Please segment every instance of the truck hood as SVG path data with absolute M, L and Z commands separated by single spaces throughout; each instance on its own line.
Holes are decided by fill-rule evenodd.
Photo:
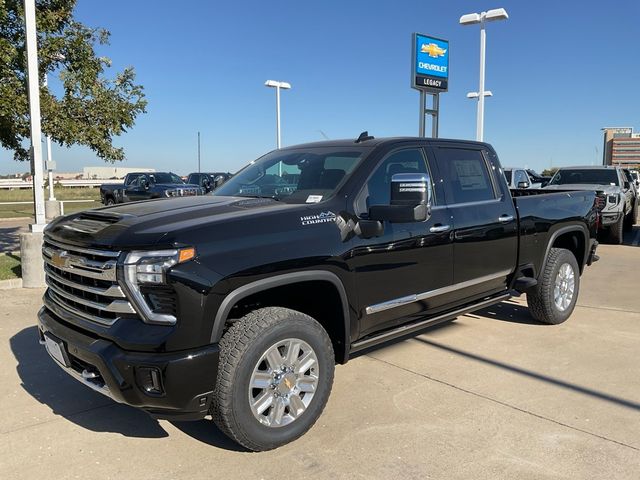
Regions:
M 574 190 L 597 191 L 601 191 L 607 194 L 614 194 L 620 192 L 620 187 L 613 185 L 589 184 L 564 184 L 560 185 L 548 185 L 543 188 L 549 190 Z
M 205 196 L 150 200 L 123 204 L 86 211 L 56 219 L 45 230 L 46 235 L 54 240 L 73 245 L 98 248 L 117 249 L 129 249 L 153 247 L 159 243 L 166 245 L 181 243 L 188 239 L 189 232 L 204 229 L 212 236 L 216 235 L 216 231 L 227 228 L 232 223 L 252 221 L 258 216 L 263 224 L 263 217 L 291 211 L 300 210 L 300 215 L 286 215 L 299 221 L 311 205 L 289 204 L 266 198 L 227 197 L 206 195 Z M 181 242 L 175 241 L 180 236 Z

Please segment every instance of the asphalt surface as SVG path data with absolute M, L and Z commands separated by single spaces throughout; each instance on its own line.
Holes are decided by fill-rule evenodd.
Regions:
M 604 245 L 600 249 L 601 260 L 588 269 L 582 280 L 578 308 L 563 326 L 536 325 L 527 312 L 523 296 L 426 332 L 421 336 L 377 348 L 337 368 L 334 389 L 325 412 L 311 431 L 298 441 L 274 451 L 256 454 L 243 451 L 223 436 L 209 420 L 185 424 L 156 421 L 136 409 L 119 405 L 79 384 L 62 372 L 37 343 L 35 320 L 42 290 L 0 290 L 0 412 L 0 479 L 126 478 L 145 479 L 281 478 L 540 479 L 640 479 L 640 297 L 638 287 L 640 251 L 639 247 Z

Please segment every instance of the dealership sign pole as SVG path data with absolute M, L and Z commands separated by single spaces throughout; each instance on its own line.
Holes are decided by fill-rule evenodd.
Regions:
M 430 115 L 432 119 L 432 138 L 438 138 L 439 116 L 439 94 L 448 90 L 449 65 L 449 41 L 417 33 L 413 33 L 411 87 L 420 91 L 419 136 L 426 137 L 425 115 Z M 432 96 L 432 108 L 427 108 L 427 95 Z

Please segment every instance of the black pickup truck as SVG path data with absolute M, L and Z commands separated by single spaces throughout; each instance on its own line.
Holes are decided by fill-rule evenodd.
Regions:
M 48 286 L 39 315 L 40 340 L 57 363 L 73 377 L 116 401 L 141 408 L 156 417 L 190 421 L 211 414 L 222 431 L 251 451 L 272 449 L 303 435 L 320 416 L 331 390 L 335 364 L 345 364 L 353 353 L 507 299 L 525 291 L 532 316 L 543 323 L 558 324 L 568 319 L 576 304 L 582 270 L 597 258 L 595 191 L 554 192 L 509 190 L 492 146 L 479 142 L 410 138 L 375 139 L 362 134 L 358 139 L 301 145 L 274 151 L 254 161 L 210 195 L 121 205 L 65 216 L 50 223 L 45 232 L 43 252 Z
M 108 206 L 127 202 L 145 200 L 159 198 L 166 198 L 182 196 L 195 196 L 205 193 L 202 188 L 197 185 L 191 184 L 187 184 L 176 174 L 169 172 L 134 172 L 126 174 L 123 184 L 105 184 L 101 185 L 100 190 L 101 202 Z

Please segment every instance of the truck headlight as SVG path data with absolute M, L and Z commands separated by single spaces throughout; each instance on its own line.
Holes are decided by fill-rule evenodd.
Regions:
M 620 198 L 619 195 L 609 195 L 608 198 L 608 203 L 615 204 L 619 203 Z
M 124 265 L 124 278 L 126 286 L 130 293 L 133 301 L 144 321 L 148 323 L 171 325 L 176 324 L 176 316 L 158 313 L 154 312 L 145 299 L 139 287 L 146 285 L 152 286 L 166 284 L 166 274 L 169 269 L 177 264 L 187 262 L 195 257 L 195 250 L 192 246 L 187 248 L 151 251 L 133 251 L 127 255 Z

